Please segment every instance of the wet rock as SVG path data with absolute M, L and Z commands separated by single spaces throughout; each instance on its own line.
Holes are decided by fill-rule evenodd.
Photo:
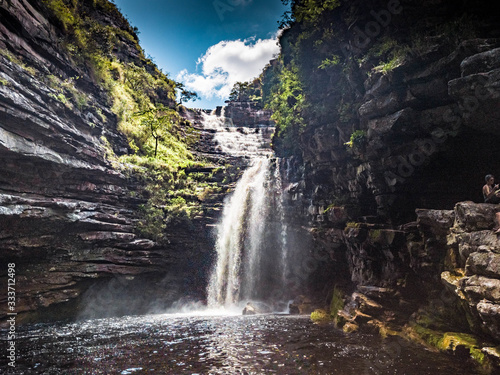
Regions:
M 355 332 L 359 330 L 359 326 L 357 324 L 350 322 L 348 322 L 343 325 L 342 330 L 346 333 L 351 333 Z
M 492 336 L 498 340 L 500 340 L 500 305 L 491 302 L 486 300 L 481 300 L 477 305 L 477 310 L 481 318 L 484 323 L 483 329 L 490 333 Z
M 473 74 L 488 72 L 492 70 L 500 67 L 500 48 L 497 48 L 484 52 L 465 58 L 460 65 L 462 73 L 462 76 L 467 76 Z
M 454 210 L 438 210 L 420 209 L 416 209 L 417 219 L 417 223 L 421 229 L 427 232 L 431 232 L 435 235 L 446 236 L 453 225 L 455 220 L 455 214 Z
M 271 313 L 273 310 L 270 306 L 266 304 L 261 302 L 257 302 L 253 301 L 254 302 L 248 302 L 242 312 L 243 315 L 253 315 L 258 314 Z
M 409 125 L 415 122 L 415 112 L 410 108 L 405 108 L 393 114 L 386 116 L 382 118 L 375 119 L 368 122 L 368 134 L 370 137 L 379 136 L 383 136 L 389 134 L 393 136 Z
M 462 287 L 465 293 L 472 301 L 476 301 L 484 299 L 494 302 L 500 302 L 500 280 L 488 278 L 483 276 L 475 275 L 469 278 L 466 278 L 461 281 Z
M 292 303 L 290 303 L 290 314 L 294 314 L 307 315 L 312 313 L 315 309 L 315 305 L 311 299 L 305 296 L 301 295 L 296 297 Z
M 450 245 L 457 244 L 461 258 L 465 261 L 471 254 L 478 251 L 483 248 L 496 253 L 500 253 L 500 240 L 497 235 L 494 234 L 492 230 L 481 230 L 483 231 L 464 232 L 460 231 L 453 233 L 448 237 Z
M 128 140 L 118 129 L 118 119 L 111 109 L 108 96 L 88 73 L 73 63 L 73 59 L 61 45 L 61 25 L 55 24 L 42 3 L 37 1 L 8 1 L 0 4 L 0 12 L 7 22 L 0 22 L 0 48 L 16 57 L 22 64 L 0 53 L 0 199 L 0 264 L 15 263 L 21 285 L 17 294 L 18 312 L 55 311 L 65 306 L 74 313 L 82 296 L 95 285 L 108 282 L 110 278 L 121 275 L 139 280 L 147 286 L 149 301 L 143 300 L 136 306 L 145 310 L 151 301 L 169 302 L 166 291 L 179 290 L 203 299 L 203 289 L 198 285 L 205 276 L 208 250 L 214 245 L 209 225 L 217 221 L 219 213 L 215 209 L 210 211 L 213 215 L 193 220 L 192 228 L 168 226 L 170 244 L 159 244 L 140 235 L 138 229 L 139 205 L 146 203 L 140 199 L 142 183 L 128 165 L 117 167 L 106 158 L 106 147 L 111 147 L 117 156 L 129 152 Z M 80 109 L 68 95 L 66 104 L 54 98 L 59 94 L 49 83 L 49 76 L 72 83 L 73 89 L 88 103 Z M 118 47 L 116 58 L 142 66 L 136 43 L 117 33 L 115 42 Z M 106 15 L 82 2 L 87 17 L 95 17 L 104 25 L 126 30 L 130 26 L 118 12 Z M 163 94 L 159 100 L 166 105 L 174 103 Z M 219 204 L 225 198 L 222 193 L 211 205 Z M 199 150 L 198 156 L 205 158 L 204 150 Z M 1 282 L 6 282 L 6 275 L 0 277 Z M 207 136 L 207 145 L 213 139 Z M 188 271 L 192 266 L 197 272 Z M 167 286 L 163 280 L 169 277 Z
M 479 204 L 471 202 L 461 202 L 456 204 L 455 209 L 457 225 L 461 227 L 461 229 L 467 232 L 484 230 L 487 229 L 492 229 L 494 225 L 495 214 L 497 210 L 497 206 L 492 204 Z
M 474 274 L 496 278 L 500 278 L 500 255 L 486 250 L 486 247 L 482 246 L 477 249 L 480 251 L 472 253 L 467 259 L 466 266 L 466 274 L 469 275 L 474 275 Z
M 228 101 L 226 108 L 225 106 L 224 116 L 229 119 L 232 126 L 249 126 L 268 125 L 273 126 L 275 122 L 271 120 L 271 111 L 261 108 L 257 103 L 249 101 Z
M 253 306 L 249 301 L 243 310 L 242 313 L 244 315 L 253 315 L 257 314 L 257 312 L 254 306 Z

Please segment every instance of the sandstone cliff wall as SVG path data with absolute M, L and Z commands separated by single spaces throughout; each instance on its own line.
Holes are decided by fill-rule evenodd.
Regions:
M 276 136 L 273 142 L 286 159 L 282 164 L 282 175 L 289 177 L 288 192 L 290 210 L 295 217 L 306 218 L 317 254 L 314 271 L 308 275 L 311 298 L 321 301 L 327 312 L 348 331 L 363 326 L 385 334 L 407 328 L 407 336 L 431 338 L 428 330 L 472 333 L 486 342 L 473 344 L 484 354 L 498 343 L 498 320 L 496 258 L 500 245 L 492 231 L 494 206 L 482 204 L 481 188 L 487 173 L 498 174 L 500 99 L 500 44 L 496 13 L 487 1 L 457 5 L 448 1 L 418 2 L 398 1 L 399 11 L 375 31 L 375 16 L 387 10 L 387 2 L 344 2 L 315 22 L 331 27 L 335 37 L 330 39 L 303 20 L 294 24 L 281 36 L 282 60 L 287 68 L 290 61 L 300 65 L 300 84 L 308 87 L 307 95 L 319 98 L 331 109 L 320 113 L 301 112 L 306 122 L 293 156 L 286 156 L 287 138 Z M 417 36 L 414 31 L 424 24 L 429 31 L 464 14 L 474 20 L 477 32 L 472 38 L 464 34 L 438 34 L 423 38 L 419 49 L 402 55 L 393 66 L 384 68 L 369 54 L 392 39 L 397 45 Z M 335 54 L 338 60 L 327 74 L 312 63 Z M 300 44 L 305 38 L 312 45 L 316 36 L 321 37 L 315 49 Z M 335 286 L 345 291 L 340 303 Z M 367 26 L 371 37 L 358 36 Z M 298 101 L 291 92 L 289 107 Z M 499 364 L 497 352 L 491 361 Z M 277 123 L 278 134 L 283 124 Z
M 61 44 L 63 32 L 61 25 L 52 18 L 42 2 L 24 0 L 0 1 L 0 263 L 6 267 L 0 271 L 1 284 L 6 285 L 8 263 L 16 263 L 17 312 L 21 314 L 18 321 L 53 319 L 82 313 L 91 316 L 146 312 L 155 308 L 163 308 L 179 298 L 204 298 L 204 284 L 210 261 L 209 249 L 213 246 L 211 226 L 215 221 L 222 196 L 207 204 L 205 216 L 192 221 L 190 225 L 170 225 L 167 230 L 168 243 L 157 243 L 140 235 L 137 226 L 140 205 L 145 204 L 141 177 L 126 165 L 116 166 L 106 156 L 113 152 L 118 155 L 130 152 L 127 140 L 117 129 L 117 117 L 111 110 L 109 97 L 87 70 L 75 64 Z M 130 40 L 117 34 L 119 39 L 114 55 L 127 62 L 138 62 L 139 50 Z M 96 7 L 92 16 L 104 24 L 118 28 L 129 28 L 124 19 Z M 6 295 L 2 294 L 0 317 L 6 317 Z

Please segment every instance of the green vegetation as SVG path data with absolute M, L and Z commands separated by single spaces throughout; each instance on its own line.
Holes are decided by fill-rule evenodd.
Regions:
M 27 73 L 33 76 L 36 74 L 36 70 L 32 67 L 27 65 L 23 62 L 21 58 L 14 56 L 11 52 L 4 48 L 0 48 L 0 55 L 3 56 L 12 63 L 15 64 L 20 67 Z
M 142 217 L 137 225 L 141 234 L 158 241 L 166 240 L 165 231 L 168 226 L 188 222 L 201 212 L 201 202 L 211 194 L 218 192 L 220 188 L 213 174 L 192 174 L 187 171 L 203 167 L 205 171 L 208 166 L 205 161 L 197 159 L 190 151 L 190 146 L 197 141 L 197 135 L 190 123 L 179 115 L 180 103 L 197 98 L 196 93 L 186 90 L 183 85 L 172 80 L 155 65 L 151 58 L 146 57 L 138 42 L 137 28 L 132 27 L 119 11 L 114 3 L 107 0 L 43 0 L 55 23 L 63 32 L 61 43 L 80 75 L 90 77 L 106 94 L 108 107 L 117 117 L 118 128 L 127 138 L 131 152 L 118 157 L 114 154 L 112 146 L 103 136 L 102 141 L 108 160 L 132 179 L 138 180 L 144 189 L 138 191 L 138 198 L 145 202 L 140 207 Z M 84 92 L 80 84 L 80 77 L 59 77 L 41 73 L 41 78 L 53 91 L 50 96 L 72 110 L 91 110 L 104 125 L 108 120 L 101 108 L 97 108 L 90 95 Z M 3 52 L 8 59 L 14 59 L 8 53 Z
M 179 115 L 174 109 L 167 108 L 160 104 L 155 107 L 151 107 L 141 111 L 136 114 L 140 119 L 140 126 L 147 128 L 147 134 L 153 138 L 155 143 L 154 152 L 154 158 L 156 158 L 158 154 L 158 147 L 159 141 L 172 135 L 174 126 L 179 120 Z
M 334 320 L 337 324 L 338 312 L 344 308 L 343 292 L 342 291 L 339 287 L 335 286 L 333 290 L 332 297 L 330 305 L 330 318 Z
M 340 319 L 338 312 L 344 308 L 343 292 L 339 287 L 335 286 L 332 292 L 332 297 L 328 311 L 324 309 L 317 309 L 311 313 L 310 317 L 313 322 L 318 323 L 324 323 L 333 322 L 337 325 Z
M 345 226 L 345 230 L 350 229 L 358 229 L 362 227 L 361 224 L 362 223 L 352 222 L 347 222 Z
M 366 145 L 367 139 L 366 141 L 367 137 L 366 131 L 362 130 L 357 130 L 352 133 L 350 137 L 350 141 L 344 144 L 351 148 L 358 149 L 356 150 L 360 150 Z
M 235 101 L 248 101 L 253 102 L 259 105 L 262 105 L 262 87 L 261 82 L 259 78 L 255 79 L 255 80 L 247 82 L 236 82 L 233 87 L 228 100 Z
M 444 332 L 426 328 L 417 324 L 413 324 L 407 328 L 405 334 L 407 338 L 421 342 L 426 345 L 444 352 L 449 352 L 453 353 L 457 352 L 466 353 L 481 366 L 481 369 L 487 373 L 491 370 L 491 361 L 482 349 L 485 345 L 485 343 L 480 343 L 477 337 L 469 334 L 458 332 Z
M 304 91 L 298 76 L 297 69 L 293 67 L 290 69 L 282 68 L 279 75 L 280 85 L 274 89 L 267 105 L 273 112 L 272 119 L 277 123 L 273 145 L 277 148 L 284 154 L 288 156 L 296 152 L 297 140 L 306 126 L 303 114 L 306 109 L 306 105 Z
M 318 68 L 321 69 L 326 69 L 337 66 L 340 62 L 340 58 L 338 55 L 334 55 L 330 58 L 327 58 L 323 60 L 321 64 Z
M 184 102 L 186 102 L 192 100 L 194 101 L 198 99 L 198 96 L 196 92 L 188 91 L 182 83 L 176 83 L 176 87 L 175 88 L 179 90 L 179 105 L 180 105 Z
M 340 30 L 335 25 L 335 20 L 332 16 L 340 5 L 339 0 L 325 1 L 308 0 L 301 2 L 291 1 L 292 15 L 287 22 L 291 24 L 291 28 L 285 30 L 280 38 L 282 51 L 278 60 L 271 62 L 261 76 L 263 105 L 273 111 L 273 118 L 277 125 L 273 145 L 278 154 L 288 156 L 300 153 L 300 145 L 298 140 L 307 129 L 319 125 L 334 125 L 341 115 L 344 121 L 350 121 L 354 107 L 347 103 L 353 102 L 348 88 L 350 84 L 343 73 L 351 69 L 339 45 Z M 333 88 L 331 82 L 336 82 Z
M 70 109 L 77 109 L 81 111 L 88 108 L 89 106 L 90 99 L 88 95 L 75 87 L 75 81 L 79 79 L 79 76 L 63 79 L 50 74 L 42 77 L 42 79 L 54 92 L 50 93 L 49 96 L 63 104 Z
M 322 13 L 328 10 L 332 10 L 339 6 L 340 6 L 340 0 L 307 0 L 303 1 L 289 0 L 281 0 L 286 5 L 291 5 L 292 13 L 288 12 L 284 13 L 284 19 L 280 23 L 280 28 L 284 28 L 296 21 L 317 25 Z
M 310 317 L 313 322 L 318 323 L 326 323 L 331 321 L 331 317 L 330 316 L 326 311 L 327 310 L 320 309 L 316 309 L 316 310 L 312 312 Z

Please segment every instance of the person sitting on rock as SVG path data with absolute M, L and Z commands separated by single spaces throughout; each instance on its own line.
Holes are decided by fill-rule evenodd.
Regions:
M 485 204 L 486 203 L 491 203 L 495 204 L 500 202 L 500 195 L 499 186 L 498 184 L 494 185 L 494 176 L 490 174 L 488 174 L 485 178 L 486 184 L 484 185 L 482 190 Z
M 498 190 L 499 186 L 498 184 L 494 185 L 494 175 L 488 174 L 485 178 L 486 183 L 483 187 L 483 194 L 485 203 L 500 203 L 500 190 Z M 497 210 L 495 217 L 495 228 L 493 229 L 496 234 L 500 234 L 500 211 Z

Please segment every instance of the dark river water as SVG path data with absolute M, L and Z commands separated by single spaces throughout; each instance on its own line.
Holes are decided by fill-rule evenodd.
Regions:
M 187 374 L 327 374 L 358 375 L 370 374 L 445 375 L 477 374 L 474 368 L 460 360 L 440 353 L 434 353 L 400 339 L 382 339 L 377 336 L 357 334 L 347 335 L 331 325 L 315 325 L 306 317 L 279 315 L 239 316 L 149 315 L 145 316 L 91 320 L 68 324 L 33 325 L 18 329 L 19 336 L 16 344 L 19 356 L 15 370 L 10 372 L 3 361 L 0 373 L 25 374 Z

